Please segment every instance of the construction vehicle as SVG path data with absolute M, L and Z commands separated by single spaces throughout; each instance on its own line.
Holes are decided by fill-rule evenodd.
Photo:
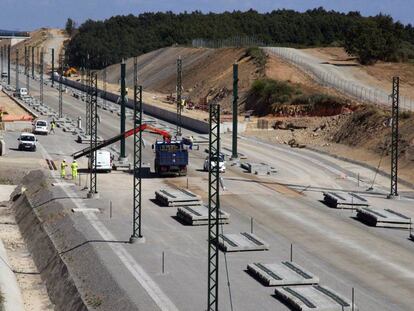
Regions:
M 188 155 L 188 150 L 184 146 L 183 141 L 156 141 L 152 148 L 155 150 L 155 158 L 154 162 L 155 172 L 160 176 L 172 175 L 185 176 L 187 175 Z
M 171 133 L 146 124 L 142 124 L 135 129 L 131 129 L 114 137 L 97 144 L 96 146 L 92 148 L 88 147 L 73 154 L 72 155 L 74 159 L 77 159 L 110 145 L 122 139 L 130 136 L 141 131 L 147 131 L 151 133 L 161 135 L 164 139 L 161 141 L 156 141 L 152 148 L 155 150 L 155 158 L 154 163 L 155 171 L 159 176 L 174 175 L 184 176 L 187 174 L 188 156 L 188 151 L 185 147 L 183 142 L 177 140 L 171 141 Z
M 63 75 L 66 77 L 71 77 L 72 75 L 76 75 L 78 73 L 76 69 L 77 68 L 71 67 L 68 68 L 68 69 L 64 71 Z

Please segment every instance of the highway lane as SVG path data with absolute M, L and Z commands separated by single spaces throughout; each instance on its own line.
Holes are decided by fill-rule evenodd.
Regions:
M 237 168 L 231 168 L 225 175 L 227 191 L 223 193 L 222 199 L 223 205 L 235 214 L 239 214 L 239 228 L 252 217 L 263 227 L 270 239 L 279 239 L 274 243 L 284 250 L 291 241 L 298 247 L 299 260 L 314 268 L 340 291 L 354 286 L 361 295 L 360 304 L 367 310 L 408 310 L 413 301 L 409 292 L 413 290 L 414 252 L 413 247 L 400 231 L 375 229 L 364 226 L 350 218 L 351 213 L 334 211 L 328 209 L 317 201 L 321 192 L 306 192 L 304 196 L 291 197 L 282 191 L 269 190 L 259 183 L 253 185 L 248 175 L 243 173 Z M 280 147 L 270 148 L 266 145 L 251 141 L 241 140 L 240 150 L 255 161 L 264 161 L 273 165 L 281 171 L 276 176 L 262 179 L 276 183 L 286 183 L 307 186 L 343 189 L 356 189 L 356 182 L 351 179 L 341 179 L 342 170 L 335 160 L 323 161 L 310 155 L 307 151 L 293 151 Z M 201 166 L 204 155 L 199 152 L 193 152 L 189 175 L 200 192 L 206 191 L 206 174 L 197 171 Z M 105 137 L 110 137 L 117 133 L 119 119 L 112 114 L 102 111 L 101 116 L 100 134 Z M 65 111 L 73 117 L 84 114 L 83 103 L 65 95 Z M 57 92 L 45 88 L 45 100 L 53 107 L 57 107 Z M 391 204 L 408 212 L 412 202 L 403 200 Z M 102 190 L 114 187 L 114 182 L 109 180 L 109 176 L 103 176 Z M 180 183 L 183 179 L 163 180 L 156 179 L 154 186 L 161 183 Z M 373 199 L 378 206 L 389 206 L 390 202 L 379 197 Z M 152 161 L 151 149 L 147 148 L 144 155 L 145 161 Z M 153 135 L 145 134 L 146 140 L 154 139 Z M 229 145 L 230 138 L 224 137 L 225 145 Z M 123 234 L 116 228 L 111 229 L 118 234 Z M 153 194 L 153 188 L 147 194 L 148 198 Z M 128 207 L 128 195 L 123 200 Z M 128 144 L 128 152 L 132 153 L 131 144 Z M 123 213 L 128 214 L 127 207 Z

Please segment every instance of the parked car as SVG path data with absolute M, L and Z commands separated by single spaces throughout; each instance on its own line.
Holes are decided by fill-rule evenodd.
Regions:
M 38 140 L 37 139 L 34 134 L 26 132 L 22 132 L 24 133 L 21 133 L 19 138 L 18 139 L 19 143 L 18 148 L 20 150 L 27 150 L 36 151 L 36 144 Z
M 33 132 L 36 134 L 40 134 L 47 135 L 49 132 L 49 125 L 48 121 L 44 120 L 36 120 L 34 124 Z
M 216 160 L 218 160 L 214 157 L 211 157 L 211 159 L 207 156 L 204 162 L 204 171 L 208 171 L 210 166 L 210 168 L 214 168 L 216 165 Z M 226 163 L 224 159 L 224 155 L 220 155 L 219 158 L 219 172 L 221 173 L 225 173 L 226 167 L 225 165 Z

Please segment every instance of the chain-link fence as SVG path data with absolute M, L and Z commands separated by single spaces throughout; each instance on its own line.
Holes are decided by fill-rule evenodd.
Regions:
M 216 48 L 237 47 L 241 47 L 260 46 L 264 46 L 264 43 L 258 39 L 254 37 L 240 36 L 235 36 L 235 37 L 223 39 L 216 39 L 212 40 L 208 39 L 200 39 L 202 38 L 192 40 L 192 46 L 198 48 Z
M 300 51 L 292 48 L 274 47 L 265 47 L 264 50 L 268 53 L 281 57 L 306 72 L 322 85 L 334 88 L 340 92 L 353 97 L 358 100 L 368 102 L 379 105 L 391 106 L 391 80 L 390 83 L 390 93 L 387 93 L 381 89 L 365 85 L 355 80 L 349 80 L 343 77 L 341 73 L 327 66 L 333 67 L 334 65 L 321 63 L 305 55 Z M 400 95 L 400 109 L 413 111 L 414 106 L 414 101 L 411 99 Z

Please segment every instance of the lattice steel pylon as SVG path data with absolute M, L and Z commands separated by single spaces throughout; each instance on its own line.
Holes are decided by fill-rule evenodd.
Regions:
M 220 142 L 220 105 L 217 100 L 213 99 L 209 106 L 209 125 L 210 129 L 209 136 L 209 161 L 210 165 L 209 170 L 209 179 L 208 202 L 209 215 L 208 220 L 208 286 L 207 311 L 218 311 L 219 273 L 219 251 L 218 247 L 219 229 L 220 197 L 220 174 L 219 170 Z M 211 165 L 211 161 L 216 161 L 215 165 Z
M 90 110 L 91 112 L 90 103 L 91 102 L 90 95 L 90 70 L 89 65 L 87 65 L 86 74 L 86 78 L 84 75 L 84 85 L 86 85 L 85 90 L 86 88 L 86 92 L 85 106 L 86 110 L 85 121 L 85 129 L 86 135 L 91 135 L 90 129 L 91 125 L 91 119 Z
M 88 95 L 90 114 L 90 146 L 91 150 L 97 145 L 97 133 L 98 135 L 97 127 L 98 123 L 97 116 L 97 103 L 98 95 L 97 78 L 97 74 L 92 72 L 88 70 Z M 90 177 L 90 189 L 88 195 L 91 198 L 97 196 L 97 181 L 96 158 L 96 152 L 91 151 L 89 157 Z
M 59 118 L 63 118 L 63 82 L 64 62 L 64 54 L 62 51 L 59 56 L 59 105 L 58 114 Z M 55 72 L 52 72 L 52 77 L 54 73 Z
M 177 95 L 176 101 L 177 100 L 177 127 L 176 131 L 178 137 L 181 135 L 182 119 L 182 60 L 180 56 L 177 60 L 177 83 L 176 87 Z
M 43 104 L 43 85 L 44 85 L 43 81 L 44 61 L 44 56 L 43 49 L 40 53 L 39 71 L 40 77 L 39 82 L 40 80 L 40 103 Z
M 392 94 L 392 130 L 391 153 L 391 190 L 389 196 L 391 198 L 398 197 L 398 157 L 399 149 L 398 151 L 399 135 L 399 77 L 393 77 Z
M 138 238 L 142 238 L 142 228 L 141 223 L 142 210 L 141 206 L 142 200 L 142 131 L 136 132 L 136 129 L 142 125 L 142 116 L 143 112 L 142 101 L 142 86 L 138 86 L 138 73 L 137 56 L 134 59 L 134 130 L 134 150 L 133 183 L 134 187 L 133 194 L 133 230 L 130 239 L 130 243 L 134 243 Z
M 30 91 L 30 73 L 29 75 L 30 67 L 30 47 L 25 46 L 25 69 L 26 83 L 26 87 L 29 94 Z
M 19 49 L 16 49 L 16 53 L 15 74 L 16 81 L 15 82 L 16 90 L 20 89 L 19 88 Z

